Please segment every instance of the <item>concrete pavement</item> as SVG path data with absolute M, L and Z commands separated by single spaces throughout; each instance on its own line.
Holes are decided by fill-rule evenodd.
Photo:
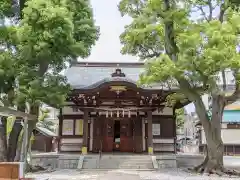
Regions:
M 168 180 L 233 180 L 240 179 L 238 178 L 232 178 L 228 176 L 223 177 L 215 176 L 208 176 L 188 173 L 183 171 L 179 169 L 163 169 L 159 171 L 141 171 L 125 170 L 121 170 L 99 171 L 88 171 L 66 170 L 62 170 L 56 171 L 52 173 L 43 173 L 28 175 L 28 177 L 37 178 L 36 180 L 46 180 L 47 178 L 50 180 L 114 180 Z

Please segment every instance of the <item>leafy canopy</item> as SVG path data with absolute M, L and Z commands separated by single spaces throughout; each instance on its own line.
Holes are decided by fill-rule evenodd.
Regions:
M 228 1 L 224 2 L 220 1 L 190 0 L 184 2 L 176 1 L 171 1 L 168 8 L 163 0 L 121 0 L 119 7 L 122 14 L 131 16 L 133 20 L 131 24 L 125 27 L 125 31 L 121 36 L 121 41 L 123 45 L 122 53 L 140 56 L 146 63 L 146 70 L 141 77 L 141 83 L 146 84 L 164 82 L 174 86 L 179 85 L 179 82 L 183 82 L 180 88 L 181 92 L 186 95 L 186 88 L 191 89 L 199 87 L 203 87 L 203 91 L 213 92 L 219 94 L 222 90 L 216 85 L 219 81 L 218 75 L 223 71 L 228 70 L 235 72 L 235 80 L 239 79 L 238 69 L 240 68 L 240 56 L 237 50 L 239 44 L 240 20 L 240 16 L 239 12 L 232 9 Z M 216 18 L 211 14 L 204 16 L 198 19 L 191 17 L 192 10 L 198 10 L 198 13 L 204 13 L 204 9 L 208 8 L 208 2 L 212 2 L 210 8 L 219 8 L 223 10 Z M 223 19 L 221 16 L 223 11 L 226 13 Z
M 4 25 L 0 26 L 0 40 L 1 44 L 0 49 L 0 82 L 1 92 L 6 96 L 3 96 L 9 104 L 13 104 L 23 105 L 27 100 L 32 106 L 36 106 L 43 102 L 55 106 L 59 106 L 63 104 L 66 95 L 70 89 L 66 79 L 60 72 L 64 70 L 68 62 L 76 61 L 77 57 L 86 58 L 90 53 L 91 49 L 99 35 L 99 29 L 94 24 L 92 9 L 88 0 L 26 0 L 20 0 L 18 7 L 21 11 L 21 18 L 17 25 Z M 14 10 L 13 5 L 6 0 L 0 7 L 0 12 L 3 17 L 13 17 L 8 12 L 12 12 L 18 15 Z

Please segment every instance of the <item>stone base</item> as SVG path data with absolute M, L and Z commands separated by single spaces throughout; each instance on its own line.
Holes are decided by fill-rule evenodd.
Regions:
M 177 163 L 178 167 L 184 168 L 188 168 L 193 167 L 202 163 L 204 159 L 204 156 L 202 155 L 191 155 L 184 154 L 180 155 L 177 155 Z
M 58 169 L 77 169 L 79 161 L 79 159 L 80 155 L 69 155 L 51 154 L 40 154 L 36 155 L 33 155 L 32 160 L 33 165 L 38 165 L 42 167 L 54 169 L 60 168 Z
M 156 156 L 156 160 L 158 164 L 158 169 L 167 168 L 177 168 L 177 160 L 175 155 L 163 155 L 161 156 Z

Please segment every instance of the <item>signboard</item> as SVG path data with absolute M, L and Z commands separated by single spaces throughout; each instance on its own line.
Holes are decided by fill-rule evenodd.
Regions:
M 81 120 L 76 120 L 75 123 L 75 135 L 83 135 L 83 119 L 79 119 Z
M 152 124 L 152 135 L 160 135 L 160 124 Z
M 74 121 L 72 120 L 63 120 L 62 130 L 62 134 L 65 135 L 73 135 L 73 133 Z

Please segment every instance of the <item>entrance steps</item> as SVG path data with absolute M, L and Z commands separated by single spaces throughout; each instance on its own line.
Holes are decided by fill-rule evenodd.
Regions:
M 82 169 L 127 169 L 150 170 L 154 170 L 152 158 L 152 156 L 146 155 L 102 155 L 100 158 L 99 155 L 86 155 L 84 158 L 83 162 Z

